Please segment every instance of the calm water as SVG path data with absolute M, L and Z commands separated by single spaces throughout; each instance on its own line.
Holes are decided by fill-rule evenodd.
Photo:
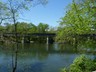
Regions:
M 64 67 L 68 67 L 73 61 L 76 57 L 82 54 L 86 54 L 89 57 L 94 58 L 96 56 L 95 51 L 96 53 L 96 47 L 95 43 L 91 42 L 93 43 L 89 42 L 91 43 L 82 43 L 77 45 L 63 44 L 57 44 L 57 43 L 46 45 L 48 44 L 19 44 L 18 47 L 19 47 L 18 49 L 17 68 L 16 72 L 60 72 L 60 69 Z M 15 46 L 14 44 L 4 45 L 1 44 L 0 47 L 0 72 L 12 72 L 12 60 L 16 57 L 14 57 L 15 55 L 15 51 L 14 53 Z

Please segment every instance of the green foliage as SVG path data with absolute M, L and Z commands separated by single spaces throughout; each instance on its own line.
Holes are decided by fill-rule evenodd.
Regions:
M 66 71 L 68 72 L 91 72 L 95 70 L 96 70 L 96 62 L 86 57 L 85 55 L 81 55 L 81 56 L 76 58 L 73 62 L 73 64 L 71 64 L 69 70 Z M 64 72 L 64 71 L 63 70 L 63 72 Z
M 77 3 L 73 1 L 73 3 L 69 5 L 68 9 L 65 16 L 61 18 L 60 25 L 58 28 L 58 32 L 57 41 L 58 39 L 62 40 L 62 38 L 65 39 L 69 40 L 73 38 L 73 35 L 80 34 L 78 35 L 82 34 L 86 34 L 95 33 L 96 31 L 96 27 L 95 29 L 96 25 L 96 16 L 93 15 L 96 14 L 96 9 L 91 8 L 94 6 L 94 3 L 88 0 L 89 1 L 85 0 L 86 1 Z
M 37 27 L 35 24 L 22 22 L 18 22 L 16 23 L 17 25 L 17 32 L 19 33 L 23 33 L 21 34 L 26 33 L 44 33 L 48 32 L 49 26 L 48 24 L 40 23 Z M 1 32 L 2 30 L 6 30 L 4 31 L 8 33 L 9 31 L 9 33 L 14 32 L 14 29 L 15 25 L 13 24 L 6 23 L 6 25 L 4 26 L 1 25 L 0 28 Z
M 0 24 L 0 33 L 3 33 L 5 29 L 3 25 L 2 27 Z
M 14 25 L 15 27 L 14 28 L 14 32 L 17 32 L 17 21 L 19 16 L 24 10 L 28 10 L 32 5 L 33 4 L 38 3 L 39 4 L 47 4 L 47 0 L 38 0 L 34 2 L 34 0 L 7 0 L 3 1 L 0 1 L 0 24 L 1 24 L 3 20 L 8 19 L 12 20 L 8 22 L 15 24 Z M 24 25 L 22 28 L 26 29 L 25 28 L 24 26 L 27 25 L 23 23 Z M 8 16 L 8 18 L 5 17 Z M 21 31 L 21 30 L 19 27 L 20 31 Z M 36 4 L 36 5 L 37 5 L 38 4 Z
M 30 24 L 23 22 L 19 23 L 18 21 L 17 26 L 17 32 L 20 33 L 28 33 L 28 31 L 30 28 Z
M 1 25 L 4 20 L 6 21 L 9 17 L 8 16 L 9 12 L 8 14 L 7 11 L 6 4 L 1 1 L 0 2 L 0 23 Z
M 22 22 L 18 22 L 16 23 L 17 25 L 17 33 L 23 34 L 26 33 L 47 33 L 49 28 L 49 25 L 48 24 L 40 23 L 37 27 L 35 24 Z M 0 28 L 0 33 L 14 33 L 15 29 L 14 30 L 15 26 L 14 24 L 5 23 L 7 24 L 4 26 L 1 25 Z M 39 43 L 43 42 L 46 42 L 46 37 L 38 37 L 34 36 L 29 39 L 32 41 L 41 42 Z M 20 42 L 22 38 L 21 37 L 17 38 L 20 39 L 18 41 Z M 28 40 L 27 38 L 26 41 Z M 14 40 L 14 37 L 13 38 Z
M 9 33 L 7 32 L 11 33 L 9 32 L 14 32 L 14 25 L 10 24 L 6 24 L 5 28 L 5 32 Z
M 28 31 L 30 33 L 37 33 L 38 32 L 37 27 L 37 26 L 31 23 L 30 22 L 30 27 Z
M 39 23 L 39 25 L 37 27 L 39 33 L 45 33 L 47 30 L 48 32 L 49 26 L 48 24 Z
M 66 68 L 65 68 L 60 71 L 62 72 L 67 72 Z

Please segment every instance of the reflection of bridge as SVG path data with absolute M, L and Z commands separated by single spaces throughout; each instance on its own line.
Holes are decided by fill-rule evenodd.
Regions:
M 17 33 L 2 33 L 4 34 L 0 34 L 1 38 L 6 37 L 13 37 L 17 36 L 18 37 L 22 37 L 22 43 L 24 43 L 25 37 L 29 37 L 27 38 L 31 39 L 29 38 L 33 36 L 38 37 L 46 37 L 47 45 L 49 42 L 49 37 L 55 37 L 57 35 L 54 33 L 23 33 L 25 34 Z M 29 41 L 30 41 L 30 40 L 29 39 Z

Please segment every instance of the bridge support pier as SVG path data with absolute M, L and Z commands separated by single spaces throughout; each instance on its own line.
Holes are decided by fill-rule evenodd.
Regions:
M 30 37 L 28 37 L 28 43 L 30 43 Z
M 3 42 L 3 34 L 1 34 L 0 38 Z
M 26 42 L 25 41 L 25 38 L 23 36 L 21 42 L 22 43 Z
M 49 44 L 49 37 L 47 35 L 47 42 L 45 43 Z

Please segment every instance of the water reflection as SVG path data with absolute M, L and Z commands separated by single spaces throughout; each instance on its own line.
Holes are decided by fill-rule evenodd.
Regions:
M 16 72 L 59 72 L 60 69 L 65 66 L 65 67 L 70 65 L 73 62 L 74 58 L 82 54 L 86 54 L 87 55 L 92 57 L 90 58 L 96 58 L 96 52 L 95 54 L 96 48 L 95 42 L 96 43 L 95 41 L 88 40 L 90 41 L 85 41 L 79 42 L 76 44 L 60 44 L 56 43 L 47 45 L 49 44 L 19 44 L 17 45 L 18 47 L 18 53 L 17 53 L 15 49 L 16 45 L 16 44 L 10 44 L 6 46 L 7 45 L 0 45 L 0 72 L 10 72 L 12 71 L 12 67 L 15 68 L 15 65 L 17 68 Z M 18 60 L 18 63 L 15 61 Z M 18 65 L 16 66 L 16 62 Z M 18 58 L 17 56 L 18 55 Z
M 18 56 L 18 47 L 19 49 L 18 43 L 14 44 L 17 45 L 11 49 L 13 49 L 12 52 L 12 72 L 16 72 L 17 68 Z

